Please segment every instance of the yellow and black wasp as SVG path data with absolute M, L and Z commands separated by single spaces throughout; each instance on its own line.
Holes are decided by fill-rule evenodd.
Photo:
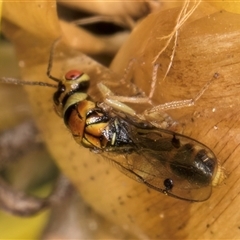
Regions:
M 90 83 L 90 79 L 88 75 L 78 70 L 69 70 L 61 80 L 50 75 L 50 65 L 47 72 L 50 79 L 58 83 L 57 85 L 37 82 L 26 82 L 8 78 L 2 78 L 0 82 L 20 84 L 40 85 L 57 88 L 53 96 L 54 107 L 58 115 L 63 118 L 65 124 L 78 144 L 90 149 L 94 152 L 102 155 L 114 163 L 117 168 L 126 175 L 137 181 L 146 185 L 151 188 L 170 196 L 189 201 L 202 201 L 206 200 L 211 196 L 212 186 L 217 185 L 222 178 L 222 170 L 215 155 L 208 147 L 196 140 L 186 136 L 165 129 L 154 127 L 151 123 L 138 118 L 133 109 L 123 103 L 109 100 L 102 102 L 94 102 L 87 93 Z M 104 90 L 110 91 L 104 84 L 100 83 L 99 88 Z

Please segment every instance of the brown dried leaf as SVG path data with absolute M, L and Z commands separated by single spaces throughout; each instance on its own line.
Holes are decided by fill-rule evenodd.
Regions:
M 158 83 L 153 102 L 157 104 L 194 97 L 216 72 L 221 76 L 212 83 L 204 94 L 193 107 L 177 109 L 168 111 L 171 116 L 181 124 L 183 133 L 204 143 L 212 149 L 227 170 L 231 174 L 224 185 L 215 188 L 211 197 L 207 202 L 193 204 L 168 197 L 154 191 L 150 191 L 143 185 L 133 181 L 122 174 L 102 159 L 100 155 L 89 152 L 89 150 L 75 144 L 70 134 L 66 129 L 61 119 L 56 116 L 52 109 L 52 99 L 53 90 L 39 87 L 26 87 L 33 104 L 38 123 L 44 135 L 49 149 L 61 168 L 77 187 L 84 198 L 95 210 L 140 238 L 166 238 L 170 239 L 179 238 L 207 238 L 237 238 L 239 230 L 237 224 L 239 217 L 235 210 L 238 205 L 238 190 L 232 186 L 238 181 L 238 162 L 234 159 L 238 159 L 238 137 L 237 132 L 239 123 L 238 104 L 238 85 L 237 81 L 239 74 L 239 15 L 225 12 L 219 12 L 207 4 L 201 4 L 191 17 L 180 29 L 172 65 L 164 81 L 163 79 L 169 65 L 169 61 L 174 44 L 173 40 L 156 61 L 161 64 L 158 76 Z M 143 90 L 148 92 L 151 80 L 153 58 L 159 53 L 166 43 L 162 38 L 173 31 L 180 8 L 155 13 L 146 18 L 135 30 L 112 64 L 112 70 L 122 75 L 124 69 L 131 58 L 136 58 L 140 65 L 134 69 L 134 81 Z M 41 39 L 28 33 L 24 29 L 34 32 L 33 27 L 14 28 L 18 31 L 11 31 L 11 24 L 5 25 L 5 30 L 16 46 L 20 59 L 25 62 L 24 79 L 49 82 L 45 74 L 50 43 L 60 32 L 57 21 L 54 35 L 46 25 L 45 33 L 49 33 L 48 39 Z M 57 52 L 60 56 L 56 56 L 53 68 L 53 76 L 60 76 L 68 69 L 77 67 L 88 73 L 93 81 L 89 94 L 96 100 L 102 100 L 94 85 L 100 80 L 119 80 L 114 75 L 100 65 L 78 52 L 72 53 L 66 44 L 58 47 Z M 40 23 L 25 11 L 25 20 L 38 26 Z M 112 90 L 121 93 L 128 92 L 127 85 Z M 44 15 L 49 9 L 48 3 L 43 3 Z M 140 111 L 142 107 L 137 105 L 136 110 Z M 31 49 L 26 48 L 30 43 Z M 39 35 L 44 37 L 44 32 Z M 30 4 L 36 4 L 33 0 Z
M 157 5 L 156 1 L 111 1 L 105 2 L 100 0 L 92 1 L 74 1 L 76 2 L 70 1 L 59 0 L 57 1 L 64 5 L 74 9 L 79 9 L 87 12 L 96 14 L 101 15 L 121 16 L 123 18 L 139 18 L 145 16 L 149 13 L 151 2 L 155 2 L 155 7 L 159 6 L 160 4 Z

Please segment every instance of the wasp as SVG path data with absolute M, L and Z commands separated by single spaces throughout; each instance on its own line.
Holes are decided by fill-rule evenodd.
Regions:
M 58 84 L 53 84 L 37 82 L 27 82 L 9 78 L 2 78 L 1 82 L 8 83 L 38 85 L 57 88 L 53 96 L 54 107 L 57 114 L 61 117 L 77 143 L 95 152 L 100 154 L 110 161 L 123 173 L 127 176 L 157 191 L 169 196 L 184 200 L 198 202 L 207 200 L 211 196 L 212 186 L 217 185 L 221 181 L 223 174 L 222 169 L 215 155 L 210 148 L 196 140 L 184 135 L 179 134 L 172 131 L 157 127 L 137 115 L 134 110 L 116 98 L 106 98 L 106 101 L 100 102 L 94 102 L 87 93 L 90 83 L 90 77 L 85 73 L 78 70 L 71 70 L 66 73 L 62 79 L 55 78 L 50 73 L 50 63 L 47 72 L 48 77 Z M 102 93 L 109 95 L 113 95 L 109 89 L 101 82 L 98 87 Z M 180 106 L 180 102 L 173 102 L 175 107 Z M 155 110 L 160 107 L 154 107 Z M 191 103 L 189 100 L 187 104 Z

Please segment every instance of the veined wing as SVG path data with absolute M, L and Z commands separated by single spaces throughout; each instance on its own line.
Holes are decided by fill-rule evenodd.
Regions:
M 126 175 L 137 181 L 145 184 L 149 187 L 165 194 L 171 196 L 185 200 L 194 201 L 203 201 L 209 198 L 211 194 L 212 183 L 218 167 L 218 163 L 214 154 L 208 147 L 197 141 L 186 136 L 162 129 L 151 128 L 147 129 L 135 126 L 121 120 L 121 127 L 125 127 L 125 130 L 133 143 L 116 147 L 116 146 L 106 148 L 102 155 L 109 160 L 121 171 Z

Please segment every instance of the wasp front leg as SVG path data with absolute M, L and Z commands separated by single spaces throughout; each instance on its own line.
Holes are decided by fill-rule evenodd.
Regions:
M 145 96 L 145 92 L 144 94 L 141 90 L 141 95 L 143 96 L 120 96 L 114 95 L 114 93 L 103 83 L 102 82 L 98 84 L 98 88 L 105 99 L 105 102 L 110 103 L 112 107 L 116 106 L 116 108 L 119 103 L 124 103 L 122 102 L 129 103 L 140 104 L 147 103 L 152 104 L 151 100 L 154 93 L 157 80 L 157 73 L 159 65 L 160 64 L 155 64 L 153 68 L 152 79 L 150 92 L 148 96 Z M 131 60 L 127 68 L 123 78 L 122 80 L 126 85 L 126 79 L 128 78 L 127 76 L 129 75 L 130 69 L 134 62 Z M 137 87 L 135 86 L 134 92 L 136 91 Z
M 164 128 L 168 128 L 176 124 L 169 115 L 162 111 L 145 112 L 141 114 L 137 114 L 134 110 L 124 103 L 143 104 L 148 104 L 152 105 L 151 99 L 154 93 L 157 81 L 157 75 L 159 64 L 154 64 L 153 68 L 151 85 L 149 95 L 147 96 L 143 93 L 141 93 L 141 96 L 120 96 L 116 95 L 102 82 L 98 84 L 98 88 L 103 96 L 106 104 L 114 109 L 139 118 L 140 119 L 146 121 L 146 120 L 150 122 L 157 127 Z M 123 80 L 125 84 L 128 78 L 133 65 L 137 61 L 132 59 L 129 63 L 128 68 L 127 66 L 122 82 Z

